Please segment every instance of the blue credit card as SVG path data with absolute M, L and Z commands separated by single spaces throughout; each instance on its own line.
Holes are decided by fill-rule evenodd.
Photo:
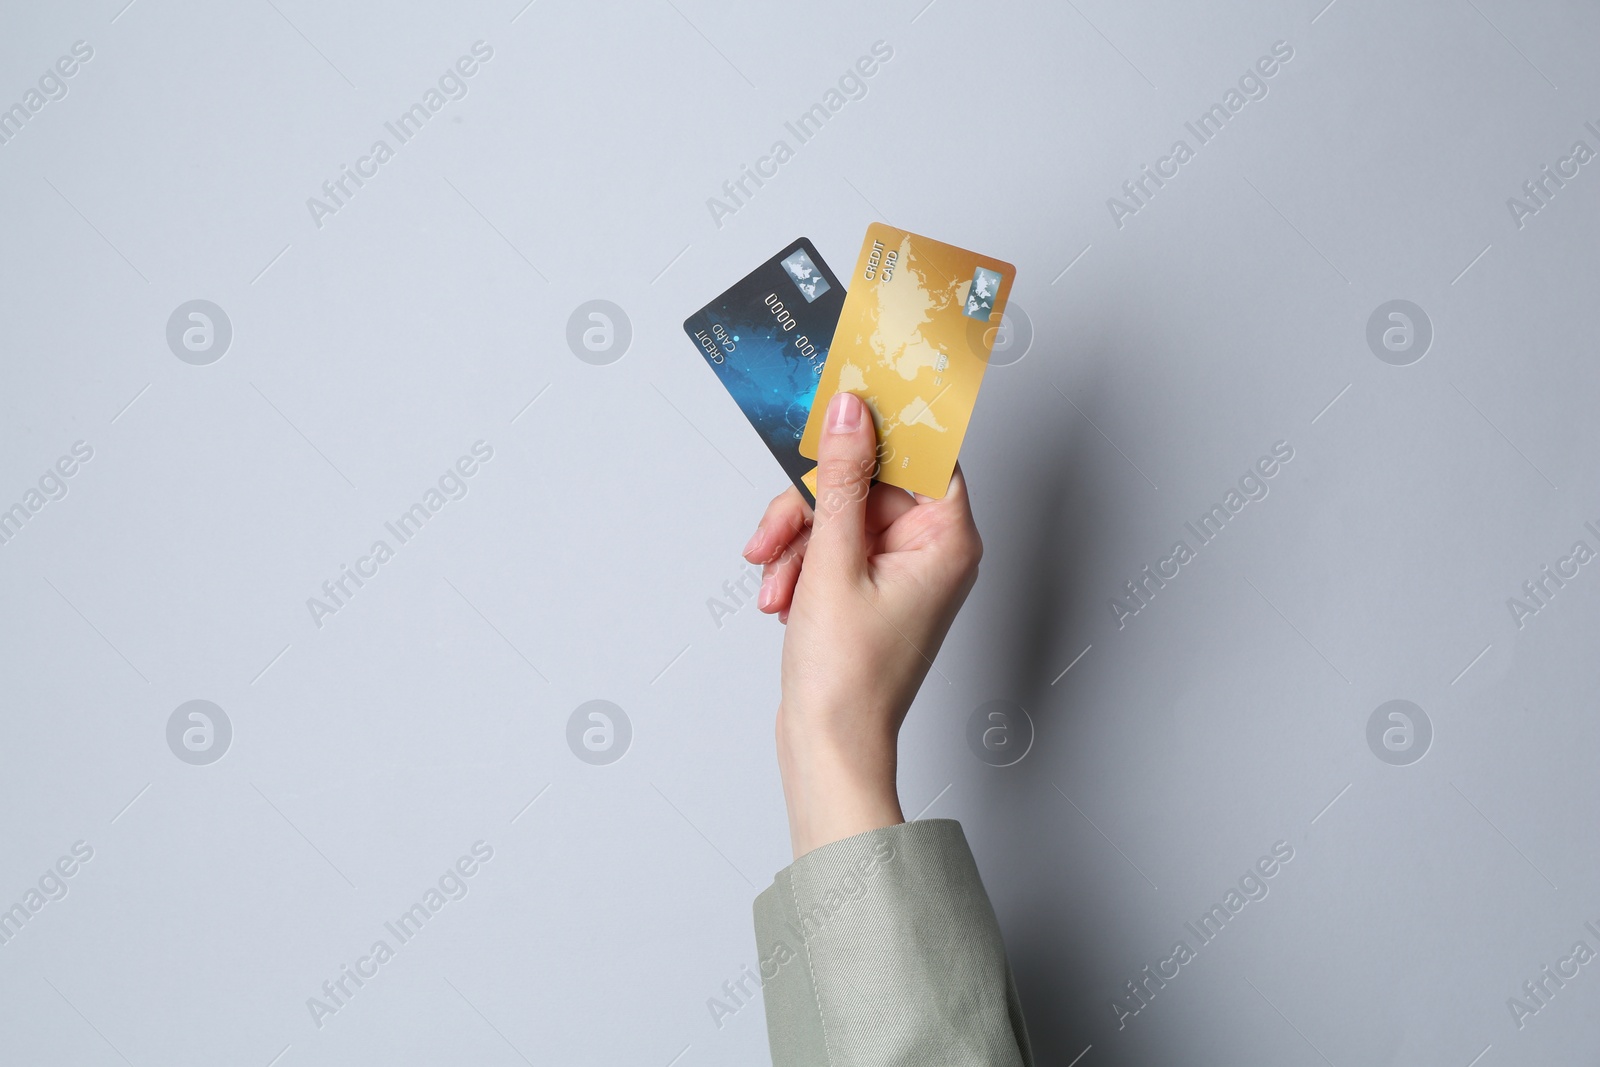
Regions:
M 816 464 L 799 454 L 798 447 L 847 292 L 808 239 L 799 238 L 683 323 L 687 334 L 809 504 L 815 499 L 802 479 Z

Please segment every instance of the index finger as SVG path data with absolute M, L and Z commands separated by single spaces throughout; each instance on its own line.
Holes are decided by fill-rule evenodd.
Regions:
M 743 555 L 752 564 L 763 564 L 772 562 L 810 522 L 813 513 L 798 488 L 791 485 L 769 503 L 755 533 L 745 547 Z

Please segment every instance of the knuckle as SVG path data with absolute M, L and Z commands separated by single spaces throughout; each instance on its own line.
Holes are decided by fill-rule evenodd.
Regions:
M 765 521 L 775 524 L 788 525 L 792 524 L 796 516 L 797 509 L 787 493 L 774 498 L 767 508 L 764 517 Z
M 864 499 L 870 487 L 871 477 L 876 464 L 870 459 L 864 461 L 844 458 L 830 458 L 820 462 L 818 468 L 818 509 L 834 512 L 846 504 Z
M 981 562 L 984 550 L 982 540 L 976 530 L 969 527 L 956 532 L 951 544 L 953 560 L 963 573 L 976 573 Z

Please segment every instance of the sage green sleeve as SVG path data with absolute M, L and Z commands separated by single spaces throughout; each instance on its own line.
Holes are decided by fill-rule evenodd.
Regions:
M 926 820 L 883 828 L 835 842 L 810 852 L 779 873 L 754 904 L 759 964 L 773 1065 L 781 1067 L 1032 1067 L 1033 1059 L 998 924 L 958 821 Z

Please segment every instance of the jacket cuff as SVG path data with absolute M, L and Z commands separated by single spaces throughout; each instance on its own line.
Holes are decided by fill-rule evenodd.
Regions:
M 1032 1062 L 998 925 L 960 825 L 954 820 L 936 819 L 885 827 L 828 844 L 807 854 L 779 873 L 754 904 L 759 967 L 774 1067 L 825 1065 L 981 1065 L 985 1067 L 1021 1067 Z

